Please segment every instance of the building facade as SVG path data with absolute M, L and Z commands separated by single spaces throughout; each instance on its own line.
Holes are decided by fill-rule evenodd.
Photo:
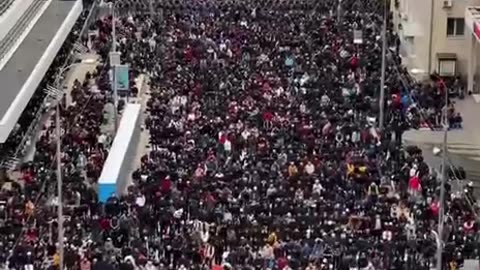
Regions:
M 430 73 L 437 72 L 444 76 L 453 76 L 458 75 L 467 80 L 469 69 L 469 59 L 471 56 L 470 44 L 472 41 L 472 31 L 466 24 L 465 20 L 466 12 L 469 7 L 480 5 L 480 0 L 391 0 L 391 9 L 393 13 L 393 20 L 394 28 L 401 40 L 401 54 L 403 63 L 412 73 L 427 75 Z M 473 69 L 476 71 L 476 65 Z

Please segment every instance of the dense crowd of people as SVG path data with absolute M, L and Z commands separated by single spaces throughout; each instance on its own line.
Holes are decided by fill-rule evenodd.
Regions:
M 36 145 L 34 160 L 22 165 L 20 170 L 21 178 L 19 183 L 12 181 L 4 182 L 1 194 L 2 231 L 1 238 L 3 244 L 0 250 L 0 261 L 3 265 L 7 264 L 10 269 L 21 269 L 25 267 L 33 267 L 46 270 L 48 265 L 55 265 L 48 260 L 57 252 L 54 237 L 58 222 L 55 215 L 58 202 L 55 195 L 55 176 L 56 144 L 55 122 L 50 120 L 44 128 Z M 95 180 L 99 177 L 107 151 L 108 145 L 101 142 L 109 135 L 101 133 L 100 128 L 103 121 L 103 108 L 109 100 L 105 89 L 109 89 L 108 72 L 103 72 L 101 64 L 93 74 L 87 74 L 84 84 L 76 81 L 71 93 L 73 104 L 61 110 L 62 155 L 63 173 L 63 203 L 68 217 L 66 222 L 67 230 L 65 235 L 73 240 L 82 235 L 75 231 L 69 231 L 73 228 L 70 222 L 86 222 L 91 220 L 75 216 L 76 211 L 81 211 L 86 203 L 91 204 L 96 203 Z
M 394 55 L 388 66 L 385 130 L 377 130 L 381 52 L 377 14 L 356 11 L 354 1 L 345 1 L 340 23 L 335 13 L 336 1 L 247 1 L 163 1 L 154 7 L 162 10 L 161 15 L 132 13 L 133 6 L 148 7 L 143 1 L 119 1 L 123 10 L 117 24 L 118 45 L 123 61 L 132 67 L 132 77 L 145 72 L 149 77 L 150 97 L 144 126 L 150 134 L 150 150 L 132 176 L 133 182 L 124 196 L 113 196 L 104 204 L 97 200 L 95 186 L 109 147 L 101 128 L 103 107 L 110 102 L 108 75 L 101 66 L 83 82 L 77 82 L 72 94 L 73 105 L 62 110 L 65 224 L 65 269 L 182 269 L 429 269 L 434 266 L 436 245 L 432 230 L 436 230 L 439 212 L 439 178 L 424 161 L 420 149 L 402 146 L 402 133 L 409 128 L 418 128 L 441 113 L 446 104 L 439 97 L 444 89 L 438 85 L 405 85 L 405 70 L 398 66 L 398 58 Z M 55 126 L 47 125 L 39 141 L 34 161 L 22 167 L 23 185 L 13 183 L 0 194 L 1 239 L 0 260 L 11 269 L 57 269 L 59 264 L 55 197 L 48 196 L 55 181 Z M 475 213 L 465 199 L 452 191 L 450 179 L 447 185 L 443 264 L 450 269 L 459 269 L 464 259 L 478 258 L 478 227 Z M 112 18 L 106 17 L 94 24 L 99 33 L 93 45 L 105 61 L 109 51 Z M 353 44 L 353 29 L 362 29 L 363 45 Z M 389 39 L 393 45 L 397 37 L 389 31 Z

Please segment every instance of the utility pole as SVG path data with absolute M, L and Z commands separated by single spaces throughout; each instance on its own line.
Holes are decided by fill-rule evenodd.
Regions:
M 439 233 L 434 230 L 431 231 L 431 232 L 435 239 L 437 251 L 442 249 L 442 243 L 440 238 L 438 234 Z M 436 266 L 438 270 L 438 263 L 437 261 L 437 266 Z M 441 268 L 441 263 L 440 265 L 440 270 Z
M 154 17 L 153 16 L 154 12 L 153 0 L 149 0 L 149 2 L 150 16 Z
M 445 98 L 445 103 L 443 119 L 443 129 L 444 129 L 442 157 L 442 176 L 440 190 L 440 197 L 439 201 L 440 205 L 438 220 L 438 236 L 440 245 L 437 245 L 436 258 L 437 262 L 436 266 L 437 270 L 442 270 L 442 265 L 443 245 L 442 247 L 443 239 L 444 220 L 445 210 L 445 187 L 448 176 L 447 177 L 448 170 L 447 172 L 448 137 L 448 130 L 449 126 L 448 119 L 448 89 L 444 86 Z
M 429 75 L 432 74 L 432 59 L 433 41 L 433 37 L 434 31 L 433 33 L 434 23 L 434 17 L 435 11 L 434 13 L 435 7 L 435 0 L 430 0 L 430 13 L 429 38 L 428 57 L 427 56 L 428 60 L 427 71 Z
M 383 11 L 383 23 L 381 36 L 382 40 L 382 49 L 381 76 L 380 86 L 379 109 L 380 109 L 379 116 L 379 127 L 381 132 L 383 131 L 384 127 L 385 93 L 385 83 L 386 61 L 386 56 L 387 36 L 386 38 L 387 24 L 388 15 L 387 8 L 387 4 L 388 0 L 385 0 Z
M 338 0 L 337 13 L 337 22 L 339 27 L 341 27 L 342 23 L 342 0 Z
M 63 199 L 63 188 L 61 156 L 61 134 L 60 107 L 60 103 L 63 97 L 63 92 L 61 86 L 62 76 L 66 70 L 70 69 L 72 65 L 67 67 L 60 70 L 56 77 L 55 81 L 54 86 L 48 86 L 43 90 L 48 96 L 54 100 L 55 104 L 55 119 L 56 153 L 56 169 L 57 193 L 57 212 L 58 234 L 58 240 L 59 270 L 63 270 L 64 264 L 64 232 Z
M 56 146 L 57 164 L 57 178 L 58 200 L 58 231 L 59 253 L 60 261 L 59 270 L 63 270 L 64 262 L 64 235 L 63 222 L 64 224 L 63 215 L 63 195 L 62 197 L 63 189 L 62 171 L 61 162 L 61 139 L 60 116 L 60 101 L 58 101 L 56 105 L 56 130 L 57 142 Z M 60 87 L 56 88 L 60 90 Z
M 114 126 L 115 132 L 117 131 L 118 127 L 118 94 L 116 72 L 116 68 L 120 63 L 120 56 L 118 52 L 117 54 L 116 47 L 116 23 L 115 8 L 115 4 L 111 2 L 112 25 L 112 50 L 110 54 L 110 61 L 112 76 L 112 84 L 114 103 Z
M 63 197 L 63 186 L 62 163 L 62 154 L 61 145 L 62 141 L 60 113 L 61 113 L 60 103 L 61 103 L 64 93 L 62 89 L 62 76 L 69 70 L 73 67 L 76 67 L 80 63 L 76 63 L 71 65 L 67 66 L 60 70 L 56 77 L 55 81 L 54 86 L 47 86 L 45 90 L 47 95 L 54 99 L 56 112 L 55 115 L 56 150 L 56 162 L 57 198 L 57 212 L 58 234 L 58 243 L 59 265 L 59 270 L 64 270 L 64 232 Z
M 115 5 L 112 1 L 111 6 L 112 24 L 112 52 L 115 52 L 116 50 L 116 18 L 115 9 Z

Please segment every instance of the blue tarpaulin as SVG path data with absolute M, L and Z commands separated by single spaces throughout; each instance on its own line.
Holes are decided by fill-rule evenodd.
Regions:
M 100 202 L 105 203 L 116 191 L 116 184 L 114 183 L 110 184 L 99 184 L 98 191 L 98 198 Z

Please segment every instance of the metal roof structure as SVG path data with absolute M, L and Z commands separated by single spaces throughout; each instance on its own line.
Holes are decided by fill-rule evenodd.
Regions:
M 71 1 L 59 0 L 52 0 L 48 6 L 30 31 L 0 71 L 0 144 L 5 142 L 45 74 L 82 11 L 82 0 Z

